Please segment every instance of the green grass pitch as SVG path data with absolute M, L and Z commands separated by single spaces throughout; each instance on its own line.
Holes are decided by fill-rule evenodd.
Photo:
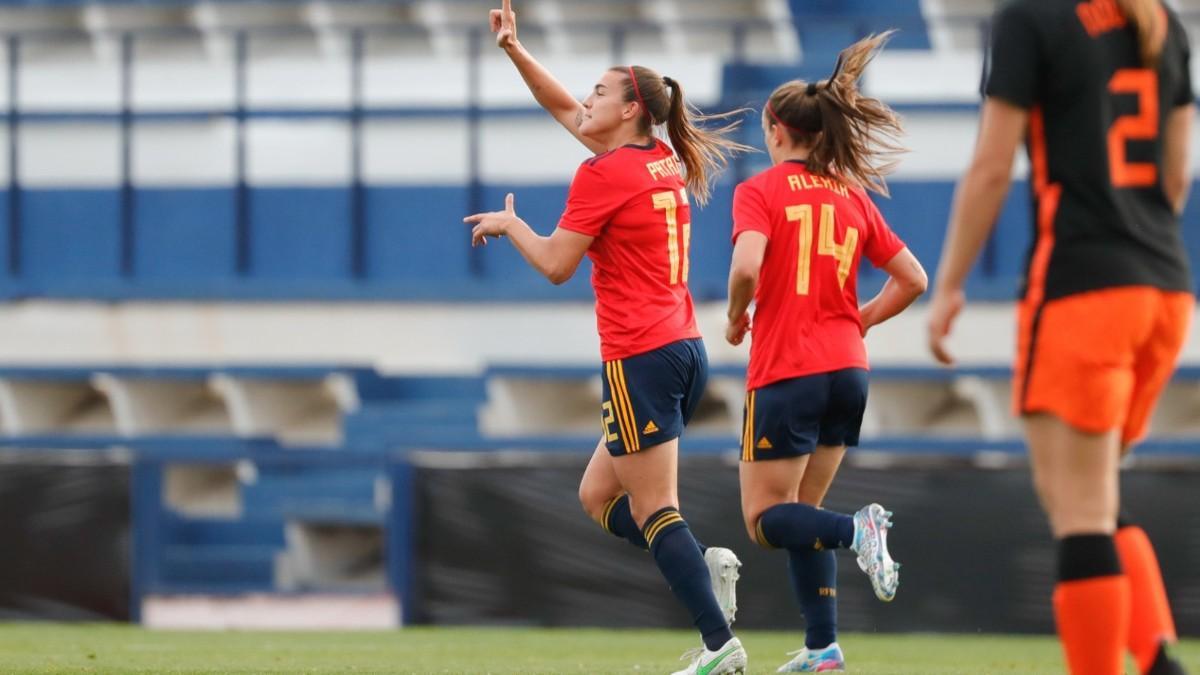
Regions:
M 682 666 L 678 655 L 698 642 L 692 633 L 684 631 L 549 629 L 411 628 L 388 632 L 286 632 L 166 632 L 114 625 L 0 624 L 0 673 L 330 673 L 589 673 L 667 674 Z M 1008 673 L 1025 675 L 1063 673 L 1058 644 L 1050 637 L 846 634 L 841 639 L 851 673 L 899 675 L 915 675 Z M 797 633 L 747 631 L 740 634 L 750 654 L 750 673 L 772 673 L 803 640 Z M 1200 675 L 1200 640 L 1185 641 L 1178 651 L 1191 671 Z

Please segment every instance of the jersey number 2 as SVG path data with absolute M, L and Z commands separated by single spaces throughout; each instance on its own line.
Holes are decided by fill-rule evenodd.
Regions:
M 1119 69 L 1108 83 L 1108 90 L 1113 94 L 1136 95 L 1138 99 L 1138 113 L 1119 116 L 1108 130 L 1108 153 L 1112 186 L 1119 188 L 1149 187 L 1155 185 L 1158 181 L 1156 164 L 1149 162 L 1128 162 L 1126 158 L 1128 140 L 1154 140 L 1158 135 L 1159 114 L 1157 76 L 1156 72 L 1146 69 Z
M 855 258 L 858 241 L 858 230 L 852 227 L 847 229 L 842 243 L 835 242 L 835 212 L 833 204 L 821 204 L 818 237 L 817 254 L 832 256 L 837 262 L 837 275 L 839 288 L 843 288 Z M 785 207 L 787 221 L 799 221 L 799 254 L 797 270 L 796 291 L 798 295 L 809 295 L 812 257 L 813 233 L 813 206 L 808 204 Z
M 656 193 L 652 194 L 654 209 L 665 211 L 667 232 L 667 243 L 670 272 L 670 284 L 675 285 L 688 280 L 690 238 L 691 222 L 679 224 L 677 220 L 677 211 L 680 204 L 687 206 L 688 202 L 686 191 L 680 188 L 677 195 L 675 190 Z

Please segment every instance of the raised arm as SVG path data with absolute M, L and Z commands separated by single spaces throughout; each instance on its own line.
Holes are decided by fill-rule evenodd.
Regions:
M 489 18 L 492 32 L 496 33 L 497 46 L 504 50 L 517 69 L 537 102 L 573 136 L 595 154 L 604 153 L 605 147 L 582 136 L 578 130 L 584 110 L 583 105 L 543 66 L 522 46 L 517 37 L 516 17 L 510 0 L 503 0 L 501 9 L 491 9 Z

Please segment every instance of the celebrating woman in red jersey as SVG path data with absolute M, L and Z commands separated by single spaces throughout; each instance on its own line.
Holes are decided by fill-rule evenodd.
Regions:
M 1015 0 L 995 14 L 979 137 L 970 169 L 958 186 L 929 319 L 929 347 L 939 362 L 953 363 L 944 341 L 964 303 L 963 284 L 996 219 L 1009 186 L 1014 153 L 1024 137 L 1029 149 L 1036 229 L 1019 306 L 1013 405 L 1023 422 L 1036 489 L 1058 544 L 1058 580 L 1052 600 L 1057 627 L 1070 671 L 1078 675 L 1116 675 L 1124 672 L 1125 652 L 1132 652 L 1141 674 L 1176 675 L 1184 670 L 1166 651 L 1177 638 L 1156 557 L 1145 533 L 1120 510 L 1118 467 L 1120 459 L 1146 432 L 1156 400 L 1169 380 L 1189 329 L 1195 298 L 1179 217 L 1190 181 L 1187 156 L 1194 106 L 1187 36 L 1177 16 L 1158 0 L 1090 0 L 1079 2 Z
M 876 167 L 875 158 L 900 150 L 888 139 L 901 131 L 898 120 L 886 105 L 858 93 L 856 82 L 878 47 L 886 40 L 887 34 L 867 38 L 842 51 L 833 76 L 821 82 L 790 81 L 772 92 L 763 115 L 765 140 L 773 166 L 739 185 L 734 196 L 734 250 L 729 285 L 727 341 L 740 345 L 751 326 L 747 307 L 755 300 L 740 471 L 743 513 L 748 534 L 763 547 L 787 549 L 793 585 L 807 621 L 805 648 L 780 672 L 809 672 L 844 669 L 844 659 L 836 640 L 836 548 L 854 549 L 879 598 L 889 602 L 896 592 L 899 565 L 891 560 L 885 543 L 890 514 L 874 503 L 851 516 L 819 508 L 848 447 L 857 444 L 867 397 L 867 358 L 863 337 L 870 328 L 900 313 L 924 291 L 927 279 L 920 264 L 888 226 L 864 189 L 887 193 L 882 176 L 890 166 Z M 862 255 L 891 276 L 879 295 L 859 309 L 856 287 L 857 269 Z
M 565 212 L 551 236 L 540 236 L 516 216 L 510 194 L 504 211 L 471 216 L 473 244 L 486 243 L 486 237 L 507 237 L 528 263 L 556 284 L 571 277 L 585 253 L 591 258 L 603 371 L 602 436 L 581 482 L 580 498 L 586 511 L 606 530 L 650 551 L 675 595 L 690 611 L 705 643 L 684 673 L 741 673 L 747 656 L 730 629 L 737 561 L 729 550 L 700 547 L 680 513 L 676 477 L 679 436 L 694 412 L 707 379 L 707 359 L 687 285 L 690 226 L 689 195 L 703 205 L 715 172 L 725 165 L 724 153 L 740 147 L 723 136 L 730 126 L 714 132 L 700 129 L 687 108 L 680 83 L 642 66 L 618 66 L 605 72 L 582 105 L 517 42 L 515 17 L 507 0 L 491 14 L 493 31 L 540 104 L 596 155 L 580 166 L 571 185 Z M 652 135 L 654 126 L 665 124 L 673 148 Z

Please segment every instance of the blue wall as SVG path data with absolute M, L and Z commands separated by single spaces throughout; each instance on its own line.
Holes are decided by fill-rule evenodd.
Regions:
M 471 211 L 472 194 L 462 186 L 377 186 L 364 189 L 362 275 L 354 273 L 355 231 L 350 187 L 251 188 L 246 201 L 245 272 L 238 273 L 237 203 L 234 188 L 134 189 L 127 272 L 122 267 L 121 193 L 118 189 L 24 190 L 20 193 L 21 223 L 12 237 L 18 253 L 16 272 L 0 264 L 0 297 L 39 296 L 101 298 L 374 298 L 401 299 L 587 299 L 590 295 L 588 263 L 562 288 L 552 286 L 533 272 L 507 242 L 472 250 L 462 217 Z M 877 200 L 884 215 L 932 273 L 937 262 L 954 186 L 950 181 L 892 182 L 892 198 Z M 1030 237 L 1028 187 L 1015 184 L 994 236 L 971 280 L 970 292 L 975 298 L 1012 299 Z M 720 184 L 707 208 L 693 210 L 691 284 L 698 299 L 723 298 L 729 255 L 731 183 Z M 539 231 L 550 232 L 561 213 L 567 186 L 492 185 L 477 195 L 484 209 L 499 208 L 507 191 L 516 193 L 518 213 Z M 879 272 L 865 269 L 863 292 L 871 292 L 882 281 Z M 0 226 L 9 229 L 8 194 L 0 191 Z M 1193 260 L 1200 259 L 1200 238 L 1186 231 Z M 0 261 L 8 258 L 9 237 L 0 236 Z M 1184 223 L 1195 222 L 1200 210 L 1193 202 Z

